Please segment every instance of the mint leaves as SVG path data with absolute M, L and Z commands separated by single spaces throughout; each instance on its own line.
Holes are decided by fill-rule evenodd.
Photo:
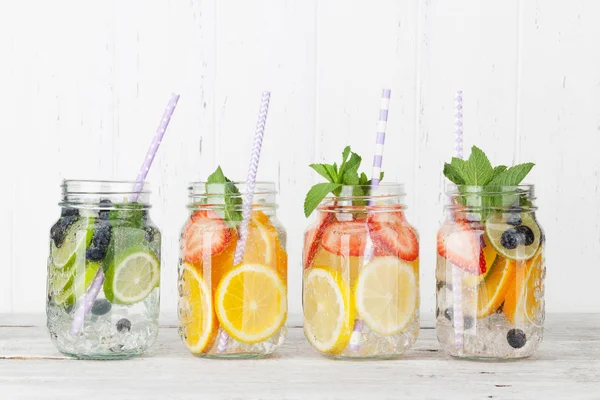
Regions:
M 342 162 L 338 169 L 337 163 L 329 164 L 310 164 L 309 166 L 329 182 L 315 184 L 307 194 L 304 203 L 304 212 L 306 217 L 310 216 L 314 210 L 330 192 L 339 197 L 343 185 L 350 185 L 354 186 L 352 196 L 369 196 L 369 188 L 364 186 L 371 185 L 371 181 L 364 172 L 359 174 L 358 170 L 363 159 L 356 153 L 352 152 L 350 146 L 346 146 L 342 153 Z M 359 204 L 359 199 L 354 201 Z M 380 178 L 383 179 L 383 171 Z
M 450 163 L 445 163 L 443 173 L 449 180 L 459 186 L 461 195 L 458 199 L 463 205 L 485 209 L 492 207 L 508 206 L 519 200 L 518 190 L 513 194 L 503 193 L 503 187 L 518 186 L 536 164 L 532 163 L 525 163 L 509 167 L 502 165 L 493 167 L 484 152 L 477 147 L 473 145 L 469 159 L 465 160 L 453 157 Z M 473 192 L 474 188 L 469 188 L 465 186 L 473 186 L 482 187 L 480 191 Z
M 207 198 L 210 199 L 209 203 L 217 203 L 217 201 L 224 203 L 223 212 L 225 221 L 232 225 L 242 220 L 242 214 L 240 207 L 243 201 L 239 191 L 233 182 L 225 176 L 220 166 L 218 166 L 216 170 L 207 178 L 206 187 Z

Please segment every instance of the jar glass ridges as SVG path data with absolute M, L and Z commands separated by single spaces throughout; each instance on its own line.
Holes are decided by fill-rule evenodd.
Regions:
M 311 344 L 321 353 L 338 358 L 392 358 L 404 353 L 417 339 L 419 327 L 419 244 L 417 232 L 406 220 L 402 203 L 404 195 L 402 184 L 381 184 L 376 188 L 353 186 L 343 186 L 339 195 L 326 198 L 315 211 L 315 219 L 305 233 L 303 260 L 303 305 L 305 334 Z M 371 192 L 370 196 L 358 195 Z
M 446 209 L 447 217 L 438 233 L 437 280 L 437 336 L 442 348 L 452 356 L 471 358 L 509 359 L 527 357 L 534 353 L 542 340 L 544 316 L 545 238 L 536 216 L 534 187 L 529 185 L 497 188 L 492 191 L 484 187 L 450 185 L 447 189 L 449 203 Z
M 179 329 L 183 342 L 193 354 L 205 357 L 258 357 L 272 353 L 283 343 L 286 333 L 285 323 L 287 316 L 287 272 L 286 233 L 276 216 L 275 185 L 269 182 L 257 182 L 254 193 L 252 211 L 249 221 L 244 251 L 239 263 L 235 263 L 235 255 L 242 229 L 242 197 L 246 190 L 245 184 L 236 182 L 224 184 L 208 184 L 201 182 L 191 184 L 189 190 L 189 201 L 190 216 L 184 225 L 181 238 L 181 252 L 179 272 Z M 233 193 L 233 184 L 239 192 Z
M 138 196 L 134 191 L 135 182 L 89 181 L 64 180 L 62 187 L 61 218 L 51 227 L 47 287 L 47 326 L 53 343 L 63 353 L 74 357 L 96 359 L 127 358 L 141 354 L 155 342 L 158 332 L 161 233 L 149 218 L 149 185 L 144 184 Z

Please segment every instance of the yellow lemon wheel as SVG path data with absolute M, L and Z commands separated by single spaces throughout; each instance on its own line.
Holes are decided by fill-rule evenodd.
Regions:
M 201 353 L 206 351 L 213 343 L 216 337 L 217 331 L 217 323 L 213 308 L 210 292 L 208 286 L 192 266 L 186 263 L 182 265 L 181 282 L 182 298 L 179 313 L 180 325 L 183 335 L 183 339 L 190 352 L 195 353 Z
M 346 348 L 351 337 L 354 319 L 353 308 L 350 303 L 349 289 L 338 274 L 325 268 L 311 268 L 305 272 L 303 293 L 304 327 L 305 334 L 310 343 L 319 351 L 330 354 L 339 354 Z
M 266 340 L 276 333 L 284 325 L 287 314 L 287 301 L 285 284 L 274 269 L 261 264 L 242 264 L 224 275 L 217 289 L 215 298 L 217 317 L 222 327 L 231 337 L 240 342 L 250 344 L 256 343 Z

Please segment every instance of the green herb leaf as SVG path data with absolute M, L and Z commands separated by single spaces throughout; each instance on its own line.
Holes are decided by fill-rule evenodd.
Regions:
M 112 204 L 113 209 L 108 212 L 110 222 L 111 221 L 120 221 L 112 225 L 123 227 L 144 228 L 146 224 L 147 212 L 143 210 L 144 206 L 136 201 L 131 203 L 121 204 Z
M 211 197 L 222 198 L 224 203 L 223 211 L 224 215 L 224 220 L 230 224 L 228 225 L 233 225 L 242 220 L 242 213 L 239 209 L 243 201 L 239 191 L 235 184 L 225 176 L 220 166 L 218 166 L 216 170 L 207 178 L 206 187 L 207 194 Z M 210 186 L 214 184 L 221 184 L 222 192 L 218 193 L 215 193 L 214 188 L 219 186 Z
M 475 146 L 473 146 L 468 161 L 464 165 L 464 169 L 461 174 L 463 177 L 466 184 L 476 186 L 486 186 L 492 179 L 494 171 L 488 158 L 482 150 Z
M 462 176 L 457 168 L 451 164 L 445 163 L 444 166 L 443 172 L 444 176 L 452 182 L 457 185 L 464 185 L 465 182 Z
M 322 176 L 330 182 L 335 182 L 337 178 L 337 173 L 334 168 L 333 166 L 326 164 L 310 164 L 309 166 Z
M 492 181 L 500 174 L 506 170 L 507 168 L 507 166 L 501 165 L 496 167 L 495 166 L 493 173 Z
M 338 183 L 320 183 L 313 186 L 309 191 L 306 196 L 304 203 L 304 213 L 307 218 L 327 195 L 329 193 L 337 189 L 341 188 L 342 185 Z
M 359 178 L 359 185 L 369 185 L 370 183 L 370 181 L 367 176 L 364 172 L 362 172 Z
M 525 177 L 531 170 L 535 164 L 533 163 L 524 163 L 509 168 L 499 173 L 493 180 L 490 184 L 496 186 L 516 186 L 520 184 Z
M 360 156 L 352 151 L 350 158 L 346 164 L 345 163 L 345 168 L 343 172 L 342 178 L 340 183 L 347 185 L 359 185 L 360 179 L 358 173 L 358 169 L 360 165 L 362 160 Z

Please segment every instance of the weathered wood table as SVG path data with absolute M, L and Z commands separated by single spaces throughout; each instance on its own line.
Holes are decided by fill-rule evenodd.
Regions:
M 123 361 L 84 361 L 69 359 L 56 351 L 48 338 L 41 315 L 0 315 L 0 399 L 95 399 L 110 400 L 135 399 L 427 399 L 600 399 L 600 314 L 552 315 L 547 316 L 545 340 L 536 356 L 526 360 L 499 363 L 452 360 L 439 351 L 431 318 L 426 318 L 417 343 L 402 359 L 390 361 L 332 361 L 317 354 L 305 340 L 297 317 L 291 318 L 288 339 L 276 355 L 262 360 L 209 360 L 197 358 L 188 353 L 180 341 L 173 317 L 163 319 L 167 324 L 162 327 L 158 341 L 144 357 Z

